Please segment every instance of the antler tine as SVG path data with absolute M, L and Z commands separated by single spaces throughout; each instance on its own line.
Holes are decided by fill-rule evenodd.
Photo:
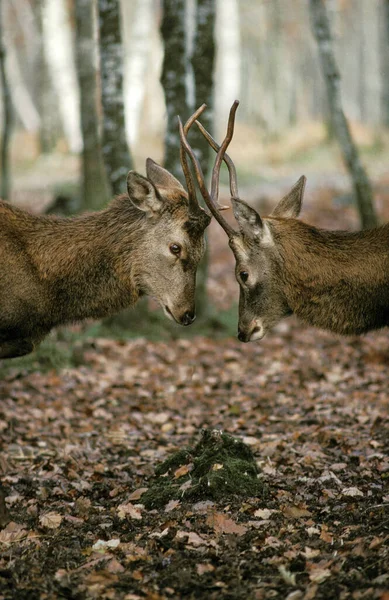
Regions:
M 211 188 L 211 197 L 213 202 L 217 202 L 219 193 L 219 181 L 221 164 L 225 155 L 226 150 L 233 137 L 235 118 L 235 114 L 239 104 L 239 100 L 235 100 L 230 110 L 228 122 L 227 133 L 217 153 L 214 166 L 212 173 Z
M 189 199 L 189 203 L 193 206 L 198 206 L 195 184 L 191 171 L 189 167 L 185 150 L 181 138 L 180 153 L 180 159 L 183 172 L 185 177 L 188 193 Z M 193 115 L 189 118 L 185 124 L 184 129 L 185 135 L 187 135 L 190 128 L 197 118 L 202 114 L 206 107 L 206 104 L 203 104 L 197 109 Z
M 235 165 L 229 155 L 225 153 L 224 156 L 224 160 L 227 166 L 229 172 L 230 184 L 230 190 L 232 198 L 239 198 L 239 194 L 237 182 L 237 177 Z M 219 151 L 220 147 L 219 145 L 211 135 L 197 119 L 195 122 L 198 127 L 205 138 L 213 149 L 217 152 Z
M 201 166 L 193 150 L 187 141 L 183 125 L 180 118 L 178 117 L 181 143 L 190 157 L 193 165 L 197 181 L 202 195 L 206 204 L 213 215 L 230 238 L 236 233 L 233 229 L 222 216 L 213 201 L 209 193 L 204 180 L 204 177 Z M 218 152 L 215 162 L 219 160 L 219 171 L 220 169 L 220 165 L 223 159 L 223 155 L 229 142 L 225 140 L 224 141 Z M 221 159 L 219 156 L 220 153 Z

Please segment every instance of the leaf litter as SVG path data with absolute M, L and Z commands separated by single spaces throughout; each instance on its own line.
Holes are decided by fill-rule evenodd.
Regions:
M 389 338 L 387 329 L 361 337 L 340 338 L 303 326 L 290 318 L 258 344 L 243 345 L 233 338 L 222 339 L 202 337 L 154 342 L 141 338 L 124 341 L 94 338 L 80 344 L 83 360 L 79 367 L 47 372 L 29 372 L 10 366 L 0 383 L 0 471 L 4 493 L 0 493 L 0 598 L 84 599 L 153 600 L 193 598 L 237 600 L 278 598 L 292 600 L 322 599 L 389 600 L 389 403 L 388 384 Z M 222 234 L 213 223 L 209 291 L 220 307 L 237 299 L 232 259 Z M 349 209 L 333 209 L 323 199 L 323 226 L 348 227 Z M 312 223 L 319 208 L 306 206 Z M 236 445 L 244 454 L 229 455 Z M 3 494 L 10 514 L 4 514 Z

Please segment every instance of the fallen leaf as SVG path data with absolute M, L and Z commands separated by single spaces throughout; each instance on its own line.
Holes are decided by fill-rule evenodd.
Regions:
M 356 487 L 348 487 L 350 488 L 345 488 L 342 490 L 342 494 L 345 496 L 354 497 L 360 496 L 364 496 L 363 492 Z
M 329 569 L 325 568 L 318 568 L 312 570 L 309 575 L 309 579 L 313 582 L 317 583 L 321 583 L 331 576 L 331 572 Z
M 109 572 L 114 573 L 120 573 L 125 571 L 125 569 L 121 564 L 116 558 L 112 558 L 114 559 L 110 560 L 106 567 Z
M 142 519 L 142 515 L 140 510 L 133 505 L 133 504 L 129 502 L 130 503 L 125 503 L 118 506 L 117 508 L 117 512 L 120 519 L 124 519 L 128 516 L 129 518 L 137 520 L 141 520 Z
M 177 469 L 174 473 L 174 478 L 177 479 L 187 474 L 192 470 L 194 465 L 191 463 L 183 465 Z
M 261 519 L 266 520 L 270 519 L 271 515 L 277 511 L 273 509 L 269 509 L 265 508 L 266 509 L 257 509 L 254 513 L 254 517 Z
M 165 507 L 164 511 L 166 512 L 170 512 L 176 508 L 180 505 L 180 501 L 178 500 L 171 500 Z
M 103 540 L 99 539 L 93 544 L 92 549 L 96 551 L 105 551 L 105 549 L 114 549 L 118 547 L 120 543 L 120 539 L 118 538 L 114 538 L 110 540 Z
M 198 563 L 196 567 L 198 575 L 200 575 L 200 576 L 206 573 L 212 572 L 216 569 L 215 568 L 212 564 L 208 563 Z
M 144 493 L 149 489 L 145 487 L 141 488 L 139 488 L 133 491 L 128 498 L 129 501 L 138 500 L 139 500 Z
M 305 517 L 311 516 L 311 512 L 305 508 L 302 508 L 298 506 L 290 505 L 285 507 L 284 506 L 283 512 L 286 517 L 294 519 L 299 519 Z
M 39 519 L 40 524 L 44 527 L 50 529 L 55 529 L 59 527 L 64 517 L 60 514 L 55 512 L 49 512 L 47 513 L 42 515 Z
M 0 544 L 9 545 L 22 540 L 27 537 L 28 531 L 24 527 L 26 526 L 10 521 L 7 526 L 0 531 Z
M 245 534 L 247 530 L 246 526 L 235 523 L 233 520 L 222 513 L 213 513 L 208 516 L 206 521 L 208 525 L 212 527 L 216 533 L 235 534 L 241 536 Z

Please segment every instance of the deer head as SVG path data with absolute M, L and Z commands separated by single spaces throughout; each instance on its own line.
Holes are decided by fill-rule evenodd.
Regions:
M 149 158 L 146 163 L 146 177 L 132 171 L 128 174 L 127 183 L 128 195 L 132 204 L 141 214 L 138 230 L 142 233 L 137 238 L 135 255 L 138 261 L 133 268 L 139 292 L 155 298 L 162 307 L 168 317 L 183 325 L 189 325 L 195 320 L 195 293 L 196 271 L 205 249 L 204 231 L 210 222 L 210 217 L 198 204 L 194 183 L 186 163 L 186 157 L 181 150 L 181 160 L 186 180 L 188 191 L 186 191 L 179 181 L 165 169 Z M 185 129 L 202 113 L 204 105 L 193 114 Z
M 217 157 L 212 175 L 211 193 L 207 191 L 200 165 L 186 139 L 184 130 L 181 126 L 181 137 L 184 147 L 191 158 L 202 195 L 210 211 L 225 231 L 236 260 L 235 275 L 240 287 L 238 338 L 244 342 L 262 339 L 268 330 L 286 316 L 292 313 L 283 284 L 283 253 L 277 238 L 277 227 L 274 226 L 277 221 L 294 220 L 299 215 L 305 186 L 305 177 L 301 177 L 289 193 L 282 199 L 268 218 L 263 218 L 239 196 L 235 166 L 230 158 L 225 152 L 233 135 L 235 114 L 239 101 L 235 101 L 230 112 L 226 137 L 220 147 L 198 121 L 195 122 L 212 147 L 217 153 Z M 235 230 L 223 217 L 220 212 L 224 207 L 218 206 L 218 182 L 221 164 L 224 159 L 229 171 L 232 208 L 239 228 Z

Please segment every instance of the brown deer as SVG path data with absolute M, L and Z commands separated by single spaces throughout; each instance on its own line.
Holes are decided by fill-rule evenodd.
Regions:
M 195 320 L 195 288 L 196 270 L 205 248 L 204 232 L 211 218 L 199 205 L 196 198 L 195 185 L 188 168 L 185 152 L 181 149 L 181 158 L 188 189 L 188 193 L 174 176 L 149 158 L 146 163 L 147 178 L 131 170 L 127 179 L 127 194 L 116 197 L 105 210 L 70 218 L 33 215 L 0 200 L 0 358 L 12 358 L 30 353 L 54 326 L 89 318 L 101 318 L 132 305 L 144 294 L 154 297 L 160 304 L 168 317 L 187 327 Z M 203 110 L 205 106 L 199 108 L 185 126 L 186 131 Z
M 277 205 L 269 217 L 263 218 L 251 207 L 239 197 L 235 167 L 227 154 L 219 155 L 219 170 L 223 157 L 228 167 L 230 178 L 231 202 L 239 230 L 235 231 L 222 216 L 217 202 L 218 194 L 218 172 L 214 174 L 210 194 L 206 188 L 200 165 L 186 139 L 186 133 L 181 125 L 181 141 L 192 160 L 202 195 L 211 212 L 228 235 L 229 243 L 236 260 L 236 278 L 240 287 L 238 339 L 244 342 L 262 339 L 269 329 L 285 317 L 294 313 L 305 323 L 340 334 L 360 334 L 389 325 L 389 224 L 374 229 L 356 232 L 332 231 L 320 230 L 297 219 L 301 210 L 306 178 L 302 176 L 292 189 Z M 225 151 L 233 134 L 234 120 L 238 102 L 235 102 L 230 112 L 227 137 L 220 147 L 200 123 L 196 123 L 212 147 L 218 152 L 221 147 Z

